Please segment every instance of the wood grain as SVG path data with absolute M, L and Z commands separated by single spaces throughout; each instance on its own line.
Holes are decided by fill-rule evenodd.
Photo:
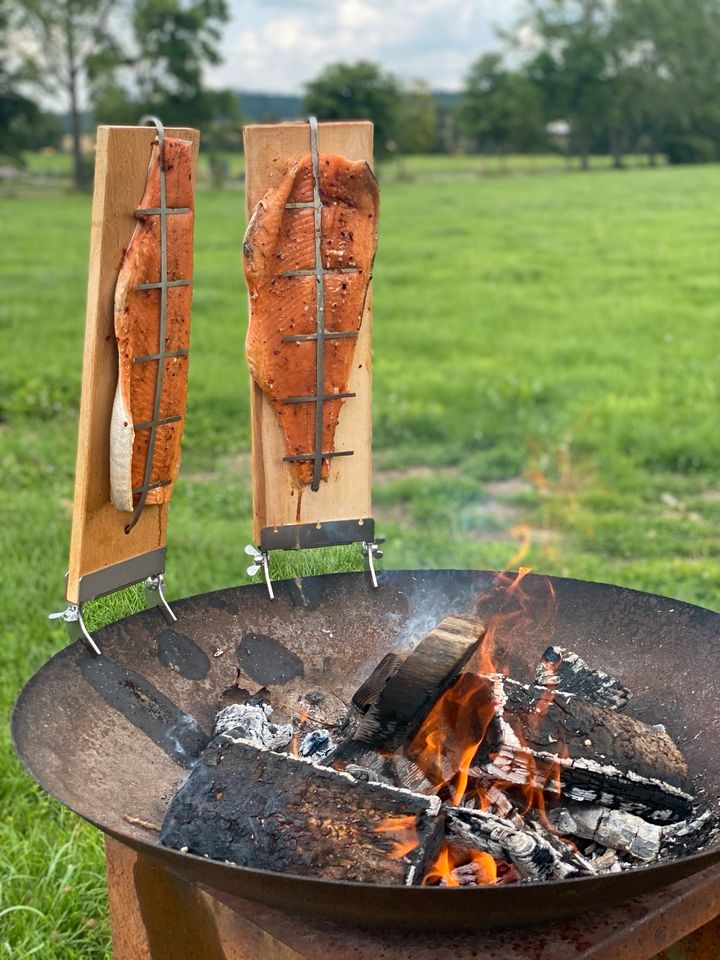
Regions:
M 111 412 L 117 379 L 117 349 L 114 330 L 113 297 L 123 253 L 131 238 L 136 223 L 134 213 L 143 195 L 154 128 L 99 126 L 97 136 L 82 384 L 79 420 L 75 489 L 66 599 L 72 603 L 77 603 L 79 580 L 81 576 L 165 545 L 168 504 L 148 506 L 130 535 L 124 532 L 130 515 L 117 511 L 110 501 L 109 457 Z M 194 143 L 194 169 L 196 168 L 199 134 L 195 129 L 168 128 L 165 135 L 190 140 Z
M 255 383 L 251 381 L 252 480 L 253 486 L 253 536 L 257 544 L 262 527 L 289 524 L 369 517 L 371 513 L 371 334 L 372 297 L 369 291 L 360 330 L 348 391 L 358 395 L 343 404 L 335 437 L 335 450 L 354 450 L 353 457 L 339 457 L 331 461 L 329 478 L 316 493 L 305 487 L 298 515 L 297 491 L 293 486 L 287 464 L 283 463 L 284 449 L 282 433 L 272 405 Z M 307 124 L 248 125 L 244 132 L 246 175 L 246 209 L 249 220 L 256 205 L 269 189 L 278 185 L 291 163 L 309 152 L 309 128 Z M 353 160 L 366 160 L 372 164 L 373 126 L 369 121 L 323 123 L 319 125 L 319 152 L 339 154 Z

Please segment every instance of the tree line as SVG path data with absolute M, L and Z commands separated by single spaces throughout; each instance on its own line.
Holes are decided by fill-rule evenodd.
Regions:
M 471 65 L 456 103 L 439 102 L 423 84 L 403 88 L 395 78 L 368 63 L 330 66 L 307 87 L 306 107 L 325 119 L 367 116 L 375 120 L 378 146 L 406 152 L 471 151 L 499 154 L 541 152 L 551 147 L 578 157 L 583 168 L 588 168 L 592 152 L 611 153 L 615 167 L 622 167 L 628 153 L 645 153 L 653 164 L 660 153 L 673 162 L 702 162 L 720 158 L 720 0 L 527 0 L 515 26 L 499 35 L 503 50 L 484 54 Z
M 594 152 L 611 153 L 618 168 L 629 153 L 646 153 L 651 163 L 662 153 L 672 162 L 711 161 L 720 157 L 720 0 L 525 0 L 516 24 L 498 35 L 499 51 L 483 54 L 470 66 L 458 97 L 435 95 L 424 82 L 403 83 L 375 63 L 334 64 L 324 69 L 305 89 L 304 108 L 322 119 L 370 118 L 375 122 L 378 154 L 474 151 L 504 155 L 557 149 L 576 156 L 586 168 Z M 37 105 L 52 94 L 65 100 L 73 143 L 75 183 L 82 186 L 87 174 L 81 148 L 82 116 L 87 108 L 98 123 L 135 123 L 143 113 L 157 113 L 168 124 L 198 125 L 209 150 L 240 149 L 241 100 L 233 90 L 208 90 L 203 81 L 206 66 L 219 63 L 221 32 L 230 17 L 226 0 L 25 0 L 0 0 L 0 156 L 14 157 L 58 138 L 60 120 Z

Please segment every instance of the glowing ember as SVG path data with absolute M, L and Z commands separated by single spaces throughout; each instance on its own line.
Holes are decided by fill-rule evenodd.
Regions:
M 494 885 L 498 879 L 498 871 L 496 862 L 490 854 L 475 850 L 463 849 L 444 843 L 435 862 L 425 875 L 422 882 L 423 885 L 457 887 L 467 885 Z

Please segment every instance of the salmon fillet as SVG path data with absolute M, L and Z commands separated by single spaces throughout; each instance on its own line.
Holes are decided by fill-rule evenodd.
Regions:
M 316 341 L 283 339 L 315 334 L 317 310 L 315 275 L 284 275 L 290 271 L 315 271 L 314 209 L 295 205 L 313 202 L 313 178 L 310 154 L 293 164 L 278 187 L 271 189 L 258 204 L 248 225 L 244 243 L 244 269 L 250 295 L 250 318 L 245 348 L 251 375 L 273 406 L 282 430 L 287 458 L 315 453 L 315 402 L 286 402 L 290 399 L 316 396 Z M 330 272 L 324 276 L 324 315 L 326 331 L 358 334 L 361 324 L 376 247 L 379 201 L 378 184 L 367 161 L 352 162 L 341 156 L 319 154 L 319 189 L 322 205 L 322 267 Z M 347 393 L 357 336 L 324 340 L 324 395 Z M 334 438 L 343 399 L 325 400 L 322 417 L 322 452 L 334 452 Z M 288 462 L 293 483 L 299 489 L 313 480 L 313 462 Z M 323 458 L 321 476 L 326 481 L 329 474 L 329 458 Z
M 161 289 L 138 289 L 138 285 L 159 282 L 161 277 L 160 216 L 141 214 L 120 268 L 114 296 L 114 321 L 118 352 L 118 379 L 112 414 L 110 453 L 111 501 L 118 510 L 131 512 L 141 497 L 133 491 L 143 484 L 151 430 L 145 426 L 153 419 L 156 384 L 160 363 L 157 359 L 137 362 L 134 358 L 157 354 L 163 345 L 167 352 L 184 351 L 182 355 L 165 358 L 159 418 L 179 418 L 157 427 L 150 482 L 171 481 L 149 491 L 145 503 L 150 504 L 164 503 L 171 499 L 179 468 L 181 439 L 186 410 L 190 317 L 192 284 L 169 287 L 167 294 L 166 332 L 164 345 L 159 344 Z M 167 207 L 189 208 L 189 212 L 168 214 L 167 219 L 167 276 L 169 281 L 191 280 L 193 265 L 194 189 L 191 142 L 167 137 L 163 140 Z M 144 194 L 137 208 L 145 210 L 160 208 L 160 147 L 156 141 L 152 148 Z

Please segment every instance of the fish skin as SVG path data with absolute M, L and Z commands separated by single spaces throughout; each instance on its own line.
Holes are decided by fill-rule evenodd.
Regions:
M 251 375 L 273 405 L 283 433 L 286 457 L 315 452 L 315 403 L 283 403 L 291 396 L 314 396 L 316 387 L 315 341 L 284 343 L 284 336 L 316 333 L 316 277 L 283 277 L 282 272 L 315 268 L 314 209 L 287 209 L 284 204 L 313 201 L 312 160 L 309 153 L 294 163 L 278 186 L 269 190 L 254 210 L 243 243 L 243 263 L 250 296 L 250 319 L 245 348 Z M 325 277 L 325 329 L 332 332 L 360 331 L 376 247 L 379 200 L 378 185 L 369 163 L 329 154 L 319 154 L 319 182 L 322 211 L 322 266 L 331 269 L 356 267 L 358 272 L 330 274 Z M 347 393 L 358 338 L 325 341 L 324 366 L 324 393 Z M 325 401 L 323 411 L 323 451 L 333 451 L 336 428 L 343 400 Z M 313 481 L 313 462 L 287 463 L 294 487 L 300 489 Z M 329 459 L 322 460 L 321 479 L 329 479 Z

